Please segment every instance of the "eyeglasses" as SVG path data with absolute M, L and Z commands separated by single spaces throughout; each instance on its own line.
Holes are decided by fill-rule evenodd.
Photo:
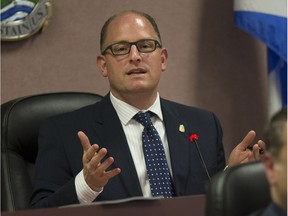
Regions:
M 119 56 L 128 54 L 130 52 L 131 48 L 132 45 L 136 45 L 138 52 L 145 53 L 147 53 L 152 52 L 156 50 L 157 46 L 161 48 L 162 47 L 160 43 L 156 40 L 150 39 L 144 39 L 134 42 L 128 42 L 124 41 L 116 43 L 113 44 L 108 46 L 102 53 L 103 56 L 109 48 L 114 56 Z

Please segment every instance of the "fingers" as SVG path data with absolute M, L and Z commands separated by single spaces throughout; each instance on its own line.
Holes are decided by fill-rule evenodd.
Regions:
M 252 130 L 247 133 L 247 134 L 238 146 L 240 148 L 242 149 L 240 150 L 244 150 L 242 151 L 246 150 L 247 147 L 252 144 L 253 140 L 255 139 L 256 135 L 255 131 Z
M 106 156 L 107 152 L 107 150 L 105 149 L 101 149 L 92 159 L 90 162 L 90 165 L 91 173 L 93 172 L 98 175 L 109 179 L 114 176 L 120 173 L 120 169 L 118 168 L 108 171 L 106 170 L 114 163 L 114 159 L 113 157 L 109 157 L 101 163 L 101 160 Z
M 266 145 L 264 141 L 261 140 L 260 139 L 257 143 L 260 148 L 260 154 L 263 154 L 266 148 Z
M 114 158 L 112 157 L 110 157 L 105 160 L 101 163 L 101 161 L 106 154 L 103 154 L 99 153 L 98 155 L 93 157 L 89 164 L 88 170 L 91 174 L 96 175 L 100 177 L 103 177 L 106 172 L 107 169 L 113 164 L 114 160 Z M 101 148 L 100 152 L 102 150 Z M 102 156 L 99 156 L 100 155 Z
M 84 132 L 80 131 L 77 133 L 79 139 L 80 139 L 84 152 L 86 152 L 91 146 L 89 139 Z
M 259 144 L 254 144 L 256 145 L 253 145 L 251 157 L 249 157 L 249 161 L 259 160 L 260 158 L 260 150 L 259 152 L 260 148 L 258 145 Z
M 121 172 L 122 171 L 118 168 L 113 169 L 109 171 L 106 170 L 114 163 L 114 158 L 112 157 L 110 157 L 108 158 L 100 165 L 98 167 L 96 172 L 103 178 L 106 178 L 104 179 L 108 180 Z
M 106 156 L 107 152 L 107 148 L 103 148 L 99 150 L 99 146 L 96 144 L 91 145 L 89 139 L 84 132 L 80 131 L 77 134 L 80 140 L 84 151 L 83 156 L 83 165 L 88 164 L 88 168 L 91 168 L 89 167 L 96 169 L 100 164 L 102 159 Z
M 83 148 L 83 174 L 86 182 L 89 186 L 89 187 L 95 191 L 99 191 L 99 189 L 105 186 L 111 178 L 117 175 L 121 172 L 120 168 L 116 168 L 108 171 L 107 170 L 114 162 L 114 158 L 112 157 L 108 157 L 108 158 L 104 160 L 107 154 L 107 149 L 105 148 L 101 148 L 101 150 L 97 144 L 91 144 L 89 140 L 89 139 L 84 132 L 80 131 L 77 134 Z
M 228 161 L 228 165 L 229 167 L 239 164 L 244 163 L 247 159 L 249 155 L 249 151 L 244 150 L 244 151 L 237 147 L 239 146 L 236 146 L 232 151 L 230 155 L 229 156 Z
M 261 156 L 264 152 L 265 148 L 265 143 L 261 140 L 259 140 L 256 145 L 255 143 L 252 148 L 253 158 L 249 159 L 249 161 L 258 160 L 262 159 L 261 158 Z
M 228 163 L 229 166 L 247 162 L 249 161 L 253 161 L 261 159 L 263 152 L 264 154 L 265 147 L 265 143 L 261 140 L 259 140 L 256 144 L 252 145 L 254 138 L 255 140 L 256 135 L 255 131 L 251 130 L 247 134 L 241 142 L 234 148 L 229 156 Z
M 120 168 L 116 168 L 112 170 L 105 173 L 106 177 L 108 180 L 119 174 L 121 171 L 121 169 Z
M 120 168 L 116 168 L 111 170 L 106 170 L 114 163 L 114 159 L 111 157 L 108 158 L 101 163 L 98 163 L 98 159 L 94 159 L 96 158 L 94 156 L 90 163 L 89 169 L 86 170 L 84 177 L 86 182 L 92 190 L 97 191 L 106 185 L 110 179 L 117 175 L 121 172 Z
M 99 146 L 97 144 L 91 145 L 89 139 L 84 132 L 80 131 L 77 134 L 79 138 L 83 148 L 84 153 L 83 156 L 83 163 L 85 164 L 89 162 L 92 158 L 94 155 L 97 150 L 98 152 Z
M 253 157 L 253 154 L 249 151 L 247 151 L 247 147 L 252 143 L 255 138 L 256 134 L 255 131 L 251 130 L 252 131 L 249 131 L 240 143 L 234 148 L 229 156 L 228 163 L 229 166 L 231 166 L 246 162 L 251 158 Z
M 96 151 L 92 148 L 90 148 L 83 156 L 83 160 L 84 164 L 85 162 L 89 163 L 88 165 L 88 169 L 94 170 L 100 167 L 101 162 L 106 155 L 107 153 L 107 149 L 105 148 L 100 149 L 98 152 Z
M 249 151 L 243 151 L 239 153 L 239 156 L 238 163 L 242 163 L 247 162 L 247 159 L 248 161 L 250 157 L 251 159 L 251 154 L 253 158 L 253 154 Z
M 105 173 L 105 172 L 108 168 L 109 167 L 111 166 L 114 161 L 114 158 L 112 157 L 107 158 L 100 166 L 99 164 L 97 171 L 100 173 Z

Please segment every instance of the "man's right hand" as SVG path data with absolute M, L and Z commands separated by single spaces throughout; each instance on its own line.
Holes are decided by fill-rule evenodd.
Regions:
M 102 162 L 103 159 L 107 153 L 107 149 L 103 148 L 99 149 L 99 146 L 96 144 L 91 144 L 89 140 L 89 139 L 84 132 L 80 131 L 79 130 L 78 135 L 78 136 L 81 142 L 83 149 L 83 156 L 82 160 L 83 164 L 83 172 L 84 178 L 89 187 L 94 191 L 97 192 L 101 191 L 101 190 L 108 182 L 111 178 L 117 175 L 121 172 L 120 168 L 116 168 L 108 171 L 106 171 L 109 167 L 114 161 L 114 157 L 109 157 L 105 160 Z

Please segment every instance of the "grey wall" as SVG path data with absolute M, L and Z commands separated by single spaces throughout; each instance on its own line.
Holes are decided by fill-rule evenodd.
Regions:
M 267 119 L 266 50 L 262 44 L 235 26 L 233 22 L 233 0 L 225 0 L 211 1 L 207 0 L 147 0 L 143 1 L 133 0 L 54 0 L 53 5 L 54 16 L 52 21 L 45 31 L 25 40 L 17 42 L 2 42 L 1 87 L 1 99 L 2 103 L 17 97 L 47 92 L 68 91 L 76 91 L 95 92 L 105 95 L 108 90 L 107 80 L 101 77 L 96 66 L 96 56 L 99 52 L 99 34 L 102 24 L 111 14 L 126 9 L 135 9 L 147 12 L 155 18 L 162 34 L 163 42 L 169 52 L 168 69 L 163 75 L 159 90 L 162 97 L 186 104 L 204 108 L 216 113 L 222 124 L 224 132 L 224 141 L 227 155 L 250 129 L 255 129 L 259 139 Z

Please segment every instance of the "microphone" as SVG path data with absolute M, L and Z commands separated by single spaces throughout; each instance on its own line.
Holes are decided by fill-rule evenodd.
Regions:
M 199 156 L 203 167 L 210 182 L 211 178 L 210 175 L 206 166 L 205 162 L 203 158 L 200 150 L 199 147 L 197 140 L 198 140 L 198 135 L 196 134 L 191 134 L 189 138 L 191 142 L 194 142 Z

